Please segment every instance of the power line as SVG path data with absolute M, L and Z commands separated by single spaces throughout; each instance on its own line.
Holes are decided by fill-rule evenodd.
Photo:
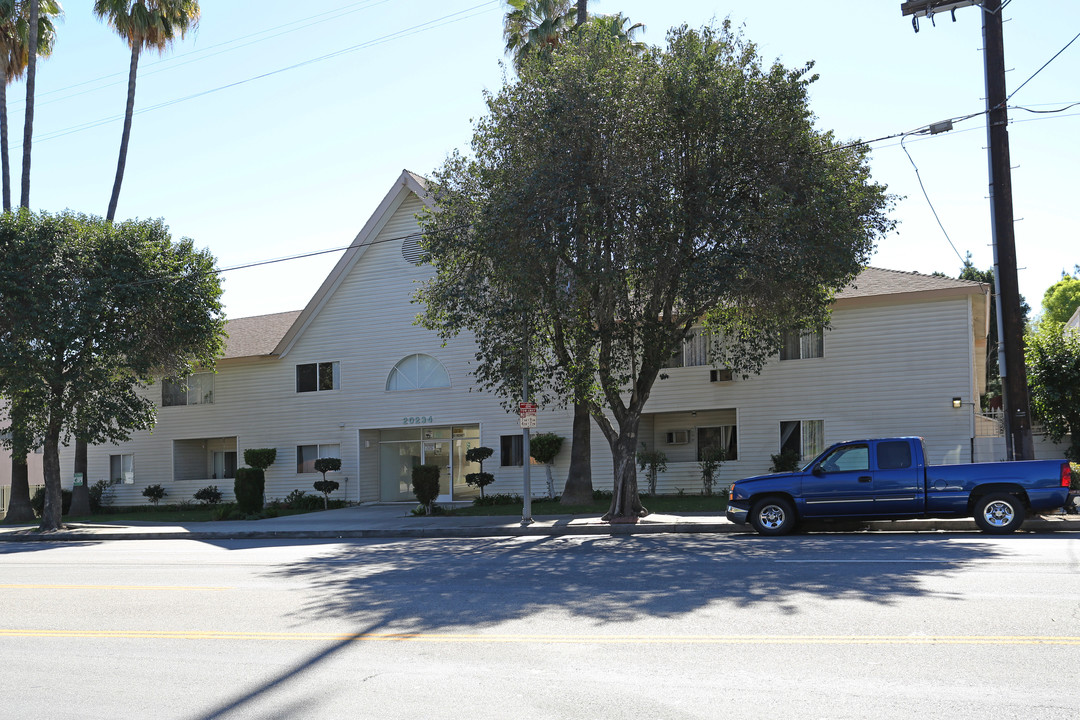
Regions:
M 915 171 L 920 187 L 933 215 L 950 246 L 960 259 L 962 266 L 965 261 L 953 243 L 937 213 L 924 185 L 918 167 L 904 144 L 904 138 L 902 138 L 900 144 L 912 165 Z
M 1018 87 L 1005 99 L 1009 100 L 1044 69 L 1050 64 L 1078 39 L 1080 39 L 1080 33 L 1079 33 L 1071 40 L 1042 66 Z
M 463 10 L 453 13 L 329 53 L 302 61 L 292 65 L 182 97 L 174 99 L 136 110 L 133 114 L 138 115 L 167 107 L 215 93 L 313 64 L 335 58 L 343 55 L 414 35 L 477 16 L 487 11 L 489 7 L 498 4 L 502 0 L 487 0 L 487 1 Z M 115 122 L 122 119 L 124 115 L 114 115 L 56 131 L 34 138 L 38 142 L 43 142 Z M 12 149 L 20 149 L 21 145 L 12 146 Z

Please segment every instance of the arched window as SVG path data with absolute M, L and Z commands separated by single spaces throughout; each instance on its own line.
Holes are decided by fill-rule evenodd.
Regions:
M 444 366 L 434 357 L 424 354 L 415 354 L 406 357 L 397 363 L 391 371 L 385 388 L 389 391 L 424 389 L 450 387 L 450 378 Z

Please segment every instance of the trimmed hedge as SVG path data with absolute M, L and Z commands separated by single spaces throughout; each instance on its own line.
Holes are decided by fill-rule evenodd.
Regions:
M 252 468 L 265 470 L 276 461 L 276 448 L 264 448 L 260 449 L 246 449 L 243 454 L 245 463 Z
M 242 513 L 251 514 L 261 512 L 263 505 L 265 482 L 265 475 L 263 469 L 252 467 L 242 467 L 237 469 L 234 482 L 234 491 L 238 510 Z
M 419 503 L 424 506 L 427 514 L 431 514 L 431 508 L 432 504 L 439 494 L 439 482 L 440 466 L 432 464 L 424 464 L 412 468 L 412 481 L 413 491 Z

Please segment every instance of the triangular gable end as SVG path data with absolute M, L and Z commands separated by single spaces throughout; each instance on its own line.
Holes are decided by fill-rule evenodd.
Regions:
M 400 176 L 314 295 L 275 348 L 273 354 L 283 357 L 287 355 L 303 333 L 330 299 L 374 239 L 409 195 L 414 194 L 428 207 L 432 206 L 424 178 L 404 169 Z

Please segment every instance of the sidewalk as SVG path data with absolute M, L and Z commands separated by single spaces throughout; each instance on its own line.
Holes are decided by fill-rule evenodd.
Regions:
M 73 523 L 66 530 L 41 534 L 32 526 L 0 527 L 0 541 L 83 541 L 170 539 L 212 540 L 237 539 L 443 538 L 587 535 L 614 535 L 676 533 L 753 533 L 751 527 L 733 524 L 721 516 L 696 514 L 676 515 L 653 514 L 634 524 L 611 524 L 601 521 L 598 516 L 535 516 L 533 525 L 522 526 L 516 516 L 414 517 L 409 514 L 412 504 L 366 504 L 347 508 L 253 521 L 178 523 L 129 522 L 125 523 Z M 977 532 L 974 520 L 968 519 L 939 519 L 834 523 L 818 523 L 810 531 L 849 530 L 907 532 Z M 1031 532 L 1080 532 L 1080 515 L 1048 515 L 1029 518 L 1021 530 Z

